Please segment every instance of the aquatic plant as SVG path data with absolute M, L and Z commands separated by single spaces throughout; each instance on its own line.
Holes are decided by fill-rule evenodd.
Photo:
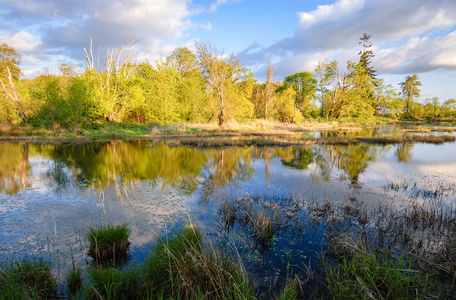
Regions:
M 428 275 L 421 274 L 419 271 L 412 269 L 411 262 L 403 258 L 397 261 L 380 258 L 376 253 L 369 253 L 364 249 L 359 255 L 349 256 L 342 256 L 339 261 L 333 261 L 333 264 L 326 262 L 325 269 L 326 275 L 325 280 L 329 291 L 332 296 L 337 299 L 394 299 L 423 298 L 429 294 L 434 286 Z
M 65 277 L 67 288 L 69 294 L 76 294 L 82 287 L 82 270 L 79 268 L 74 268 L 69 271 Z
M 145 299 L 144 287 L 142 285 L 142 278 L 138 269 L 129 269 L 123 270 L 115 268 L 104 268 L 101 266 L 90 267 L 89 271 L 91 282 L 87 292 L 90 298 L 99 299 Z
M 212 299 L 244 299 L 253 298 L 253 288 L 247 279 L 242 262 L 234 256 L 210 246 L 203 247 L 201 234 L 195 227 L 191 226 L 177 233 L 174 237 L 160 240 L 158 245 L 151 253 L 145 264 L 144 273 L 148 282 L 152 283 L 152 290 L 150 294 L 162 293 L 167 298 L 197 299 L 203 295 Z
M 113 262 L 125 260 L 128 256 L 130 243 L 128 239 L 131 231 L 126 224 L 116 225 L 109 225 L 111 224 L 104 225 L 102 224 L 95 227 L 90 227 L 87 234 L 87 238 L 90 244 L 88 254 L 97 262 L 102 262 L 113 261 Z
M 0 267 L 0 295 L 2 299 L 41 299 L 52 298 L 57 289 L 56 279 L 52 276 L 50 267 L 48 263 L 43 261 L 28 259 L 24 259 L 23 261 L 10 263 Z

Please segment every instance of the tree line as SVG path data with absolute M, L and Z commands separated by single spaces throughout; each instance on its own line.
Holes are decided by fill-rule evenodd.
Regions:
M 196 43 L 194 52 L 185 47 L 178 47 L 167 57 L 150 62 L 136 63 L 133 59 L 133 40 L 129 45 L 110 50 L 102 54 L 94 52 L 91 40 L 89 49 L 84 49 L 85 61 L 82 69 L 64 64 L 59 65 L 59 75 L 45 73 L 32 79 L 21 79 L 21 55 L 13 48 L 4 43 L 0 43 L 0 106 L 0 122 L 8 123 L 22 121 L 33 125 L 51 127 L 79 128 L 101 122 L 175 123 L 216 121 L 221 124 L 228 120 L 271 119 L 286 122 L 300 122 L 305 119 L 313 118 L 330 120 L 344 118 L 364 121 L 379 115 L 384 115 L 398 119 L 405 118 L 456 117 L 456 99 L 448 99 L 441 105 L 438 98 L 426 99 L 425 103 L 418 102 L 421 83 L 416 74 L 408 76 L 400 83 L 398 91 L 378 77 L 372 63 L 373 53 L 369 34 L 364 34 L 360 39 L 359 61 L 348 61 L 343 69 L 338 61 L 321 60 L 312 72 L 305 71 L 287 76 L 281 81 L 274 81 L 275 69 L 269 58 L 265 82 L 258 81 L 251 70 L 243 66 L 234 55 L 226 55 L 210 42 Z

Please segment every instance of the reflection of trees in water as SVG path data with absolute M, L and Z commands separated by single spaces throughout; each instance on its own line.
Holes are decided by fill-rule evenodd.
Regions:
M 198 177 L 208 155 L 195 149 L 171 147 L 161 144 L 155 145 L 149 142 L 141 141 L 124 143 L 120 141 L 113 141 L 108 143 L 99 143 L 63 146 L 57 151 L 52 152 L 51 156 L 54 161 L 64 161 L 66 166 L 71 169 L 75 181 L 100 192 L 99 199 L 103 203 L 106 190 L 113 189 L 117 199 L 126 204 L 130 202 L 130 195 L 136 193 L 136 189 L 142 181 L 149 181 L 153 187 L 160 184 L 163 191 L 173 188 L 178 188 L 187 193 L 193 192 L 199 185 Z
M 107 191 L 115 191 L 115 197 L 123 203 L 128 204 L 142 182 L 147 181 L 154 187 L 160 186 L 164 192 L 174 187 L 190 195 L 200 187 L 203 194 L 204 201 L 208 201 L 219 194 L 229 184 L 249 180 L 253 175 L 252 160 L 262 158 L 265 162 L 265 179 L 269 180 L 272 158 L 279 157 L 284 166 L 302 170 L 311 169 L 312 180 L 321 181 L 329 181 L 332 174 L 339 171 L 340 180 L 348 180 L 353 184 L 357 184 L 359 176 L 366 168 L 369 162 L 374 162 L 379 155 L 388 151 L 391 147 L 377 146 L 362 144 L 346 146 L 296 147 L 249 148 L 202 149 L 179 147 L 170 147 L 163 143 L 156 143 L 149 141 L 141 141 L 131 142 L 113 141 L 106 143 L 91 143 L 56 146 L 31 145 L 32 152 L 52 159 L 51 167 L 45 174 L 60 188 L 65 188 L 72 179 L 84 187 L 91 188 L 100 192 L 99 199 L 102 203 Z M 27 173 L 30 169 L 28 144 L 5 144 L 0 149 L 1 164 L 0 173 L 0 189 L 12 194 L 29 186 L 26 182 Z M 410 158 L 413 145 L 404 144 L 396 147 L 396 154 L 399 160 L 405 162 Z
M 0 192 L 4 191 L 8 194 L 16 194 L 21 190 L 25 190 L 31 185 L 27 179 L 27 175 L 31 168 L 29 160 L 29 143 L 22 144 L 14 143 L 3 143 L 0 149 Z
M 412 149 L 413 151 L 414 145 L 412 144 L 407 144 L 403 143 L 396 146 L 396 150 L 395 154 L 399 162 L 402 162 L 406 164 L 408 163 L 409 159 L 411 159 L 413 156 Z
M 240 181 L 246 181 L 250 179 L 254 171 L 251 166 L 253 150 L 250 146 L 250 148 L 233 148 L 209 151 L 209 158 L 202 173 L 203 177 L 202 184 L 203 202 L 208 203 L 209 202 L 219 195 L 223 188 L 230 184 L 234 184 Z
M 359 176 L 366 168 L 370 162 L 375 162 L 377 158 L 387 152 L 391 147 L 378 146 L 365 144 L 357 144 L 359 145 L 339 146 L 334 146 L 318 147 L 315 152 L 315 168 L 311 176 L 316 181 L 329 181 L 331 176 L 335 170 L 342 171 L 339 176 L 341 180 L 349 180 L 353 186 L 358 184 Z
M 302 170 L 307 169 L 310 164 L 314 162 L 314 154 L 312 148 L 295 148 L 289 147 L 282 149 L 275 149 L 274 154 L 280 157 L 282 164 L 288 167 Z

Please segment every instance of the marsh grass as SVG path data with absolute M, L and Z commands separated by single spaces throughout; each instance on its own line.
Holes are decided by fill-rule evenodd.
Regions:
M 241 260 L 235 256 L 223 252 L 211 246 L 203 246 L 201 233 L 195 227 L 191 226 L 178 233 L 172 238 L 160 240 L 158 245 L 152 252 L 145 264 L 144 274 L 149 282 L 153 282 L 151 294 L 163 293 L 166 298 L 197 299 L 203 295 L 207 298 L 214 299 L 244 299 L 253 298 L 254 289 L 247 279 Z
M 126 224 L 114 225 L 107 224 L 107 225 L 100 224 L 99 226 L 88 228 L 87 238 L 90 244 L 89 246 L 88 255 L 92 257 L 97 263 L 118 262 L 125 261 L 128 257 L 130 243 L 128 239 L 131 231 Z
M 364 250 L 358 255 L 341 257 L 339 261 L 325 266 L 326 276 L 325 280 L 331 295 L 335 298 L 340 299 L 407 299 L 416 298 L 420 299 L 430 295 L 435 285 L 430 279 L 428 275 L 424 275 L 412 268 L 410 262 L 403 259 L 396 261 L 378 257 L 375 253 L 368 253 Z
M 7 264 L 0 267 L 0 294 L 3 299 L 47 299 L 52 298 L 57 289 L 57 283 L 51 272 L 49 264 L 43 261 L 33 260 L 23 260 L 23 261 Z
M 67 286 L 68 293 L 72 295 L 77 294 L 79 290 L 81 290 L 83 282 L 82 275 L 82 270 L 79 268 L 74 268 L 69 271 L 65 277 L 65 281 Z
M 224 230 L 228 232 L 237 224 L 245 231 L 252 242 L 252 250 L 259 248 L 262 252 L 270 250 L 273 242 L 273 238 L 282 232 L 289 231 L 298 233 L 302 231 L 303 227 L 300 213 L 301 209 L 301 203 L 297 198 L 291 197 L 278 197 L 267 200 L 261 197 L 238 197 L 234 199 L 227 198 L 223 200 L 218 210 L 219 219 Z
M 116 299 L 145 299 L 144 287 L 141 286 L 142 280 L 139 270 L 133 269 L 122 270 L 117 268 L 104 268 L 100 266 L 92 266 L 89 270 L 91 285 L 87 290 L 88 297 L 92 299 Z

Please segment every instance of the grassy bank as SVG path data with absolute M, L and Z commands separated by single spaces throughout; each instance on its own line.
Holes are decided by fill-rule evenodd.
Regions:
M 165 141 L 171 146 L 218 147 L 241 146 L 307 146 L 316 144 L 335 145 L 349 145 L 362 143 L 377 144 L 422 143 L 429 143 L 438 144 L 455 141 L 455 137 L 451 134 L 454 128 L 424 129 L 420 128 L 400 130 L 394 135 L 382 136 L 371 136 L 373 128 L 371 124 L 332 122 L 321 122 L 315 121 L 299 124 L 289 124 L 260 120 L 243 123 L 229 122 L 222 127 L 215 124 L 193 124 L 171 125 L 124 123 L 102 123 L 89 128 L 69 130 L 65 129 L 50 130 L 43 128 L 38 128 L 27 125 L 6 125 L 0 126 L 0 141 L 25 141 L 37 143 L 73 143 L 95 141 L 102 142 L 116 140 L 135 140 L 144 139 L 158 141 Z M 316 137 L 302 133 L 315 131 L 332 133 Z M 431 135 L 431 131 L 438 133 Z

